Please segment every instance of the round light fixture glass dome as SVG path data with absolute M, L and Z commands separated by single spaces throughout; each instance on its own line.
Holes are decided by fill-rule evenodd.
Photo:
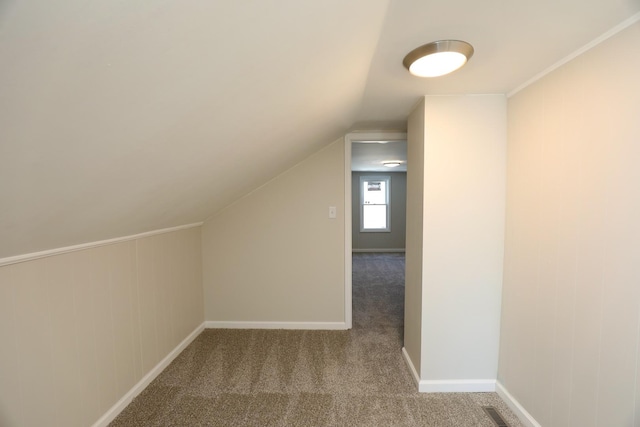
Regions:
M 463 41 L 455 40 L 440 40 L 419 47 L 407 54 L 403 61 L 404 66 L 409 70 L 411 74 L 421 77 L 436 77 L 448 74 L 460 68 L 470 59 L 474 52 L 473 48 L 470 44 Z
M 392 168 L 400 166 L 403 163 L 400 161 L 385 161 L 381 163 L 384 165 L 384 166 Z

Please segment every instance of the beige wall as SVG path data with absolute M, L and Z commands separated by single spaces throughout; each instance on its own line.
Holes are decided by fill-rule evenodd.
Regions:
M 499 381 L 542 426 L 640 426 L 640 335 L 640 23 L 635 25 L 577 58 L 511 98 L 509 102 L 509 136 L 506 251 Z
M 405 249 L 406 221 L 406 172 L 352 172 L 352 246 L 353 250 L 364 249 Z M 391 176 L 390 195 L 390 219 L 391 223 L 390 232 L 361 232 L 360 191 L 360 176 Z
M 206 320 L 220 322 L 297 323 L 344 323 L 344 279 L 345 257 L 344 188 L 344 144 L 340 139 L 264 185 L 206 221 L 203 227 L 204 290 Z M 337 219 L 328 219 L 329 206 L 337 206 Z
M 423 215 L 424 162 L 425 116 L 425 104 L 423 99 L 414 109 L 408 118 L 407 139 L 407 192 L 406 225 L 407 230 L 406 241 L 405 266 L 405 307 L 404 330 L 404 348 L 419 377 L 421 370 L 420 366 L 422 347 L 422 291 Z
M 506 98 L 502 95 L 474 95 L 470 96 L 426 96 L 425 101 L 424 187 L 423 216 L 422 347 L 421 375 L 423 380 L 437 382 L 427 386 L 430 390 L 438 391 L 438 381 L 471 380 L 469 387 L 477 380 L 495 381 L 497 376 L 504 235 L 506 141 Z
M 203 321 L 200 227 L 197 227 L 0 267 L 0 426 L 91 426 Z

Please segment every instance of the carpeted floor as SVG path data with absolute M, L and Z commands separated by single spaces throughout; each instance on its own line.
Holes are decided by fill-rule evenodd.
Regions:
M 496 427 L 482 410 L 483 405 L 495 406 L 512 427 L 522 426 L 495 393 L 419 394 L 401 355 L 404 299 L 404 254 L 353 254 L 353 329 L 348 331 L 236 330 L 206 330 L 112 422 L 111 426 L 380 426 Z

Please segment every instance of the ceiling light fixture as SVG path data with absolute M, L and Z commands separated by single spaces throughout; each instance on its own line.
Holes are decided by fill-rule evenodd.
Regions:
M 474 48 L 470 44 L 463 41 L 455 40 L 440 40 L 418 47 L 405 56 L 403 63 L 411 74 L 421 77 L 438 77 L 452 72 L 460 68 L 470 59 L 474 52 Z
M 385 161 L 381 163 L 384 165 L 384 166 L 392 168 L 400 166 L 403 163 L 400 161 Z

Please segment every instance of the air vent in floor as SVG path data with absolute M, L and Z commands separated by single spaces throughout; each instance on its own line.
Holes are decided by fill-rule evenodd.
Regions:
M 485 412 L 492 420 L 495 424 L 496 426 L 501 427 L 509 427 L 505 420 L 502 417 L 495 407 L 491 406 L 483 406 L 482 408 Z

